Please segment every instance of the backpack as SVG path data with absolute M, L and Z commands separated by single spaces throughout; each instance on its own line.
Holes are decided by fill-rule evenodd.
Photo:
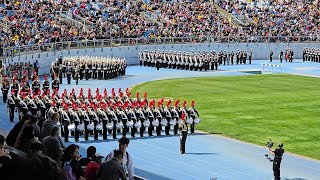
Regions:
M 65 162 L 64 167 L 62 169 L 63 173 L 64 171 L 65 176 L 67 179 L 68 180 L 77 180 L 77 179 L 74 173 L 73 172 L 71 165 L 71 162 L 72 160 Z

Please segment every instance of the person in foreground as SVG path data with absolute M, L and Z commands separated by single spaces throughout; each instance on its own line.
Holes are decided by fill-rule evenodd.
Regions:
M 124 167 L 121 164 L 123 160 L 123 152 L 119 150 L 115 150 L 113 153 L 113 157 L 109 160 L 102 163 L 97 173 L 97 176 L 98 180 L 119 180 L 119 179 L 123 180 L 127 180 L 127 179 Z
M 118 142 L 119 142 L 119 148 L 118 150 L 122 152 L 123 156 L 122 160 L 122 164 L 126 171 L 128 171 L 129 180 L 134 180 L 134 174 L 133 161 L 131 156 L 126 150 L 130 141 L 128 138 L 124 137 L 123 137 L 121 138 L 120 138 Z M 114 155 L 117 150 L 113 150 L 107 155 L 106 160 L 106 161 L 111 160 L 114 156 Z

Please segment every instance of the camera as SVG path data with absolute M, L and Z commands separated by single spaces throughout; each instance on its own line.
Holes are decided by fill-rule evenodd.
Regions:
M 270 138 L 269 140 L 266 144 L 267 147 L 272 148 L 274 144 Z M 280 147 L 280 146 L 279 145 L 279 147 Z
M 274 144 L 270 138 L 269 140 L 266 144 L 266 145 L 269 149 L 273 147 Z M 271 153 L 270 155 L 270 151 L 268 154 L 265 154 L 266 159 L 270 160 L 270 162 L 273 162 L 273 157 Z

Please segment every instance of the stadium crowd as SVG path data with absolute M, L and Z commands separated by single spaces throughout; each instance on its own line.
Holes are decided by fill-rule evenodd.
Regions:
M 86 157 L 82 157 L 79 152 L 81 148 L 73 143 L 66 147 L 62 142 L 59 136 L 59 127 L 54 124 L 55 118 L 46 120 L 41 129 L 35 122 L 36 118 L 33 116 L 25 115 L 22 120 L 18 122 L 10 132 L 6 138 L 0 134 L 0 170 L 1 178 L 14 180 L 23 179 L 30 179 L 41 180 L 45 179 L 58 180 L 86 180 L 109 179 L 134 179 L 134 175 L 132 158 L 126 150 L 130 140 L 124 137 L 119 140 L 119 147 L 108 154 L 105 159 L 99 154 L 94 146 L 87 147 L 87 153 Z M 19 150 L 12 149 L 12 145 Z M 126 170 L 128 170 L 128 178 L 126 175 Z M 19 173 L 15 172 L 19 169 Z
M 256 1 L 240 0 L 236 1 L 224 0 L 217 0 L 218 4 L 224 9 L 231 14 L 239 18 L 239 15 L 246 16 L 251 19 L 254 23 L 250 25 L 246 32 L 247 34 L 257 36 L 307 36 L 313 39 L 319 39 L 319 19 L 317 18 L 320 14 L 319 7 L 320 5 L 318 1 L 308 0 L 303 1 L 285 0 L 266 0 Z
M 208 0 L 150 1 L 135 1 L 123 0 L 119 1 L 109 0 L 67 1 L 61 0 L 55 1 L 51 0 L 47 1 L 34 0 L 26 1 L 16 0 L 14 1 L 4 1 L 0 6 L 0 19 L 3 24 L 1 31 L 1 37 L 4 41 L 4 45 L 7 47 L 55 42 L 102 39 L 135 38 L 143 37 L 147 38 L 178 37 L 193 37 L 200 41 L 209 37 L 213 37 L 218 36 L 223 37 L 246 36 L 261 36 L 265 37 L 272 36 L 307 36 L 314 40 L 318 39 L 319 11 L 319 3 L 311 0 L 303 1 L 282 0 L 282 1 L 265 0 L 261 1 L 248 1 L 242 0 L 238 1 L 220 0 L 214 1 L 228 12 L 238 17 L 238 15 L 244 15 L 253 22 L 246 27 L 238 26 L 231 24 L 227 18 L 221 17 L 215 7 Z M 77 23 L 66 18 L 60 17 L 61 11 L 72 13 L 71 19 L 76 19 Z M 83 28 L 79 28 L 76 24 L 80 23 Z

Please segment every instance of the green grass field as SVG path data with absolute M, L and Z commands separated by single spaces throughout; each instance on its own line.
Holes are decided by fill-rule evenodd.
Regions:
M 156 103 L 161 97 L 177 99 L 181 101 L 186 100 L 189 108 L 191 100 L 195 100 L 196 107 L 203 121 L 195 128 L 210 133 L 220 133 L 225 136 L 264 146 L 266 141 L 270 138 L 276 143 L 283 142 L 285 151 L 306 156 L 320 160 L 320 79 L 316 78 L 292 75 L 249 75 L 247 76 L 223 77 L 215 77 L 165 80 L 150 82 L 133 87 L 132 92 L 148 93 L 148 99 L 156 99 Z

